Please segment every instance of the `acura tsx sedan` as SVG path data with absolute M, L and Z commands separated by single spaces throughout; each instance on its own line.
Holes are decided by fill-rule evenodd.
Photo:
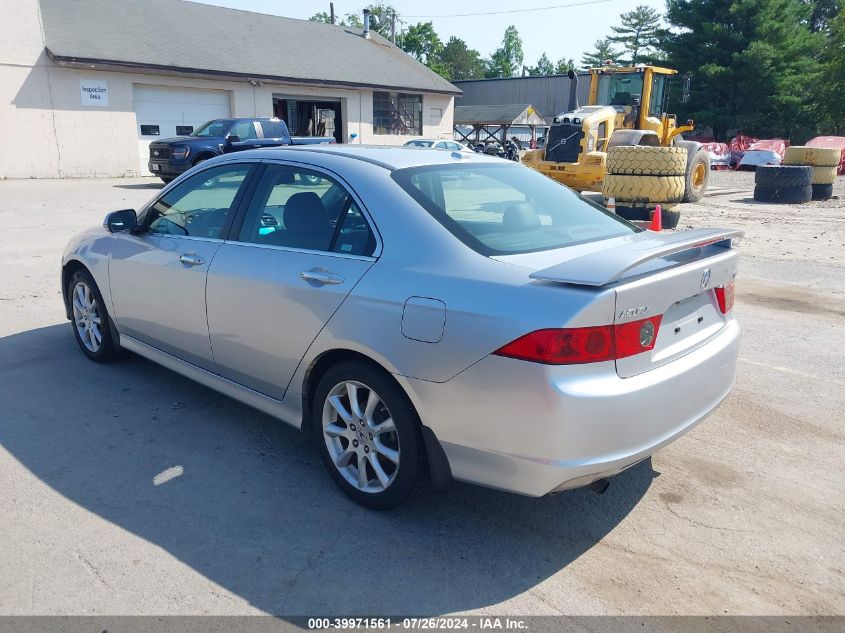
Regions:
M 438 489 L 455 479 L 535 497 L 583 485 L 597 487 L 691 429 L 723 401 L 734 381 L 741 332 L 732 312 L 737 265 L 736 230 L 711 229 L 665 234 L 642 230 L 531 169 L 495 158 L 461 152 L 339 145 L 257 150 L 222 156 L 200 164 L 164 188 L 144 208 L 108 213 L 103 225 L 73 237 L 64 252 L 61 278 L 67 316 L 81 351 L 94 361 L 112 360 L 127 349 L 314 435 L 329 473 L 344 492 L 366 506 L 383 510 L 401 504 L 426 478 Z

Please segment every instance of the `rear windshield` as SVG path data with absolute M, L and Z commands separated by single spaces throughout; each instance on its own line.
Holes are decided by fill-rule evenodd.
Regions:
M 529 168 L 503 161 L 499 164 L 438 165 L 398 170 L 391 174 L 395 181 L 422 206 L 466 245 L 485 255 L 505 255 L 547 250 L 639 232 L 638 228 L 564 186 Z

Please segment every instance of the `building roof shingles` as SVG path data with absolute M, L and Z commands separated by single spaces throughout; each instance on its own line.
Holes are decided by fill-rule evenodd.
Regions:
M 355 86 L 456 94 L 460 94 L 460 90 L 376 33 L 366 40 L 357 29 L 219 7 L 180 0 L 40 0 L 47 50 L 53 60 L 67 63 L 82 62 L 180 72 L 329 85 Z

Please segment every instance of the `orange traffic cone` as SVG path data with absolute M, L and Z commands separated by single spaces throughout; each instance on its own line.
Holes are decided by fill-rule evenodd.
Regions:
M 607 210 L 613 213 L 616 213 L 616 204 L 615 197 L 611 196 L 610 196 L 607 201 L 606 206 Z
M 651 221 L 650 230 L 655 231 L 662 231 L 662 209 L 660 204 L 657 204 L 654 209 L 652 213 L 652 217 Z

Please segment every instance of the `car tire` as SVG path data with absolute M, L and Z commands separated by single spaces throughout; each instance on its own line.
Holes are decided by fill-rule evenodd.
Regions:
M 170 178 L 160 177 L 161 181 L 166 185 L 170 183 L 174 180 L 174 178 Z
M 107 362 L 115 359 L 121 354 L 117 340 L 118 336 L 107 310 L 103 298 L 91 274 L 86 269 L 80 269 L 73 274 L 68 282 L 67 295 L 71 316 L 71 324 L 75 338 L 81 350 L 90 359 L 97 362 Z
M 811 184 L 812 194 L 811 200 L 827 200 L 833 197 L 833 184 Z
M 603 195 L 605 199 L 614 197 L 618 206 L 620 202 L 645 203 L 667 203 L 680 202 L 684 194 L 684 176 L 645 176 L 606 174 L 603 187 Z
M 685 187 L 682 202 L 691 203 L 697 202 L 703 197 L 709 183 L 711 171 L 710 157 L 706 150 L 699 149 L 686 167 L 685 176 Z
M 799 204 L 811 201 L 813 192 L 811 185 L 784 187 L 769 187 L 757 185 L 754 190 L 754 201 L 782 204 Z
M 684 176 L 686 172 L 687 158 L 687 149 L 680 147 L 625 146 L 613 146 L 608 149 L 606 163 L 606 170 L 607 174 L 628 175 Z
M 767 189 L 782 189 L 808 186 L 812 183 L 813 173 L 812 167 L 806 166 L 797 166 L 793 165 L 787 166 L 758 166 L 755 173 L 755 185 Z
M 798 146 L 793 146 L 785 148 L 784 161 L 784 165 L 794 165 L 820 167 L 839 167 L 841 160 L 841 150 L 837 148 L 814 147 Z
M 395 508 L 407 500 L 420 487 L 424 465 L 424 448 L 419 420 L 407 396 L 385 372 L 364 362 L 348 361 L 329 369 L 318 383 L 311 406 L 312 422 L 325 466 L 338 486 L 354 501 L 371 509 L 384 510 Z

